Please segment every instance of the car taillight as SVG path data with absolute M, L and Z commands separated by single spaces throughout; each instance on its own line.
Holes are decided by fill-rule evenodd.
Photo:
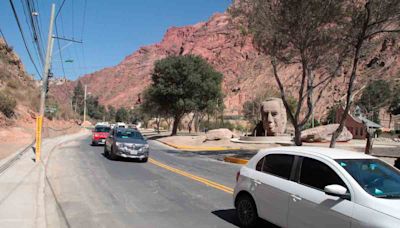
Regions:
M 238 171 L 236 175 L 236 182 L 238 182 L 240 174 L 240 171 Z

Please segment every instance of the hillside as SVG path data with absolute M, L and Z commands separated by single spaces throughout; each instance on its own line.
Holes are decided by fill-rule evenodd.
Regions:
M 144 88 L 150 84 L 150 77 L 154 62 L 169 55 L 187 54 L 189 53 L 199 55 L 203 57 L 224 75 L 223 88 L 225 95 L 226 114 L 236 115 L 241 113 L 243 103 L 268 86 L 276 87 L 276 83 L 271 72 L 268 56 L 261 55 L 253 46 L 251 37 L 247 35 L 235 24 L 227 13 L 217 13 L 206 22 L 201 22 L 194 25 L 181 27 L 173 27 L 167 30 L 164 37 L 160 43 L 143 47 L 128 56 L 119 64 L 84 76 L 80 79 L 88 86 L 91 93 L 99 97 L 101 103 L 118 107 L 123 106 L 130 108 L 134 106 Z M 371 50 L 374 54 L 372 58 L 362 59 L 363 65 L 360 69 L 361 76 L 356 83 L 356 88 L 360 88 L 366 81 L 376 78 L 383 78 L 389 80 L 400 77 L 399 70 L 400 66 L 399 51 L 399 40 L 393 39 L 380 42 L 379 50 Z M 316 107 L 316 118 L 325 116 L 328 107 L 345 95 L 344 84 L 346 79 L 343 75 L 348 74 L 344 71 L 342 76 L 337 77 L 327 89 L 322 98 L 320 105 Z M 283 81 L 289 88 L 288 93 L 296 89 L 293 85 L 297 80 L 296 67 L 282 69 Z M 70 82 L 63 86 L 54 89 L 53 93 L 61 99 L 67 98 L 64 86 L 72 88 L 75 82 Z
M 21 61 L 17 54 L 14 52 L 12 47 L 6 44 L 4 40 L 0 38 L 0 96 L 2 97 L 1 102 L 2 107 L 15 105 L 14 112 L 9 111 L 8 113 L 0 112 L 0 126 L 6 125 L 10 125 L 17 119 L 25 120 L 29 122 L 33 121 L 31 117 L 34 116 L 38 106 L 39 96 L 38 84 L 31 76 L 27 74 Z

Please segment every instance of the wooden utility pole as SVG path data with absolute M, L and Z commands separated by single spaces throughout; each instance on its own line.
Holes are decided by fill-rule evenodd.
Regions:
M 53 33 L 54 18 L 55 8 L 55 4 L 53 3 L 51 7 L 50 26 L 49 24 L 48 39 L 46 52 L 46 56 L 42 77 L 42 84 L 40 101 L 39 116 L 37 116 L 37 120 L 36 145 L 35 151 L 36 155 L 36 156 L 35 160 L 37 164 L 40 160 L 40 156 L 42 141 L 42 126 L 43 118 L 45 110 L 45 104 L 46 94 L 48 90 L 48 81 L 49 71 L 51 63 L 52 49 L 53 41 L 53 37 L 52 33 Z

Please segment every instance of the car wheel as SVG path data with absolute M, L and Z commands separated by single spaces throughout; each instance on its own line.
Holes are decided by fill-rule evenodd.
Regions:
M 111 147 L 111 150 L 108 154 L 110 155 L 108 156 L 110 160 L 116 160 L 117 158 L 117 156 L 115 154 L 115 147 L 113 147 L 115 146 Z
M 253 199 L 250 196 L 246 195 L 240 195 L 236 202 L 236 211 L 239 222 L 241 226 L 246 228 L 255 227 L 257 224 L 258 220 L 258 216 L 256 206 Z

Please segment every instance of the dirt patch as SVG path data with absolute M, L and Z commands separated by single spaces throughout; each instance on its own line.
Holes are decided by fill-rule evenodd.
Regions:
M 30 144 L 34 140 L 35 136 L 35 121 L 18 121 L 16 126 L 4 127 L 0 128 L 0 139 L 2 139 L 0 142 L 0 160 L 5 158 Z M 82 128 L 73 121 L 55 120 L 52 121 L 48 120 L 44 120 L 43 133 L 43 138 L 49 138 L 56 137 L 61 135 L 70 134 L 78 132 Z
M 215 140 L 211 141 L 207 140 L 205 135 L 199 135 L 195 136 L 174 136 L 164 137 L 157 140 L 159 141 L 177 145 L 186 146 L 190 146 L 213 147 L 220 147 L 235 148 L 239 148 L 245 150 L 256 150 L 275 147 L 279 147 L 281 145 L 275 144 L 246 144 L 234 143 L 227 139 Z

